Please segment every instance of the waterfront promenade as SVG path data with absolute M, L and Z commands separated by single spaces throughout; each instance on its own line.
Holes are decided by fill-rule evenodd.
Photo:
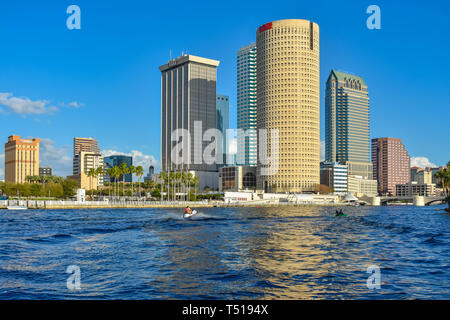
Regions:
M 130 200 L 122 201 L 86 201 L 82 202 L 65 200 L 0 200 L 0 209 L 5 209 L 9 206 L 17 205 L 21 206 L 25 206 L 30 209 L 94 209 L 109 208 L 113 209 L 134 208 L 184 208 L 188 206 L 195 208 L 222 207 L 264 207 L 287 206 L 345 206 L 350 204 L 345 202 L 333 203 L 324 202 L 322 203 L 300 203 L 280 202 L 275 200 L 243 201 L 228 203 L 214 200 L 212 201 L 134 201 Z

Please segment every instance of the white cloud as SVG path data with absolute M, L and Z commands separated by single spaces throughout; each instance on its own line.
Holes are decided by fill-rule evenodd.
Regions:
M 320 141 L 320 162 L 325 161 L 325 141 Z
M 81 107 L 85 105 L 86 104 L 75 101 L 73 101 L 68 103 L 60 102 L 59 104 L 60 106 L 67 107 L 77 108 Z
M 52 113 L 58 110 L 58 108 L 54 106 L 50 105 L 50 101 L 46 100 L 38 100 L 34 101 L 28 98 L 24 97 L 14 97 L 12 93 L 0 93 L 0 106 L 4 106 L 10 111 L 15 113 L 24 115 L 29 114 L 39 114 Z
M 155 167 L 155 171 L 159 171 L 159 163 L 154 156 L 150 155 L 146 155 L 142 153 L 143 152 L 137 150 L 133 150 L 129 153 L 122 152 L 114 150 L 108 149 L 110 150 L 105 150 L 101 151 L 101 152 L 104 158 L 105 157 L 113 155 L 123 155 L 132 156 L 133 160 L 133 166 L 142 166 L 146 175 L 147 172 L 150 165 L 152 165 Z
M 75 108 L 79 108 L 80 107 L 85 105 L 83 103 L 79 103 L 79 102 L 74 101 L 69 103 L 68 104 L 68 105 Z
M 40 138 L 40 167 L 48 166 L 52 167 L 52 172 L 54 175 L 63 176 L 71 175 L 73 171 L 72 168 L 73 164 L 72 153 L 71 155 L 72 150 L 70 146 L 66 146 L 60 147 L 56 146 L 53 140 L 46 138 Z
M 413 167 L 418 167 L 422 168 L 431 167 L 436 167 L 438 166 L 433 163 L 431 163 L 429 159 L 426 157 L 411 157 L 410 162 L 410 166 Z

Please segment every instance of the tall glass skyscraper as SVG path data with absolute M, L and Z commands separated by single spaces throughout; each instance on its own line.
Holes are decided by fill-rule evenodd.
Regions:
M 237 165 L 256 165 L 257 161 L 257 148 L 256 125 L 256 104 L 257 100 L 256 93 L 256 43 L 253 43 L 242 48 L 238 51 L 237 60 L 237 128 L 242 130 L 238 130 L 237 143 Z M 246 130 L 252 129 L 251 132 Z
M 372 165 L 370 161 L 370 135 L 369 104 L 368 87 L 362 78 L 358 76 L 334 70 L 332 70 L 328 78 L 326 86 L 325 111 L 325 126 L 326 144 L 325 157 L 327 162 L 344 162 L 348 164 L 348 174 L 361 176 L 366 179 L 372 179 Z
M 221 131 L 223 136 L 223 142 L 222 146 L 223 154 L 223 163 L 226 164 L 226 154 L 228 153 L 228 149 L 226 133 L 229 128 L 229 96 L 217 94 L 216 103 L 216 108 L 217 116 L 216 114 L 217 125 L 217 129 Z
M 161 74 L 161 171 L 189 171 L 199 178 L 199 190 L 207 186 L 211 188 L 218 188 L 218 180 L 219 174 L 216 162 L 211 163 L 206 161 L 203 156 L 211 142 L 203 138 L 208 129 L 217 129 L 217 113 L 216 104 L 217 98 L 216 87 L 217 69 L 219 61 L 191 55 L 183 55 L 159 67 Z M 186 158 L 179 162 L 173 156 L 182 151 L 180 140 L 172 141 L 172 135 L 178 130 L 187 130 L 190 136 L 183 154 Z

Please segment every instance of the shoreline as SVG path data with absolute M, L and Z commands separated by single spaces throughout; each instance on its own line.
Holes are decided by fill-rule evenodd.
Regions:
M 186 203 L 172 204 L 168 203 L 142 204 L 80 204 L 27 204 L 24 203 L 19 205 L 27 206 L 28 210 L 41 210 L 50 209 L 48 210 L 69 209 L 73 210 L 80 209 L 137 209 L 160 208 L 184 208 L 188 206 L 195 208 L 211 208 L 215 207 L 219 208 L 230 207 L 246 207 L 250 208 L 267 207 L 306 207 L 322 206 L 334 207 L 351 206 L 346 203 L 305 203 L 301 204 L 297 203 L 239 203 L 227 204 L 215 203 L 209 204 L 201 203 Z M 0 205 L 0 209 L 4 209 L 7 210 L 7 205 Z

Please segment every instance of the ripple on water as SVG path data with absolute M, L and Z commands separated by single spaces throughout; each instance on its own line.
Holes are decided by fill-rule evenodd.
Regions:
M 0 299 L 191 299 L 260 299 L 379 299 L 450 298 L 450 254 L 448 233 L 450 222 L 449 215 L 427 207 L 366 207 L 346 209 L 346 217 L 337 219 L 334 215 L 335 207 L 294 207 L 248 208 L 204 208 L 191 219 L 183 219 L 182 209 L 96 210 L 43 210 L 30 214 L 13 215 L 9 212 L 0 215 Z M 82 291 L 76 293 L 68 292 L 66 267 L 75 264 L 81 268 Z M 367 266 L 380 265 L 382 276 L 381 290 L 374 292 L 367 289 Z

